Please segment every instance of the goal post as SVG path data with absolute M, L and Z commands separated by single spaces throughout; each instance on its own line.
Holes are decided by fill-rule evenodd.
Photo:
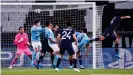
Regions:
M 93 33 L 92 31 L 93 38 L 96 38 L 96 4 L 94 2 L 93 7 L 93 20 L 92 25 Z M 93 46 L 92 44 L 93 50 L 93 69 L 96 69 L 96 42 L 93 42 Z
M 92 33 L 92 34 L 91 38 L 95 38 L 101 34 L 101 20 L 102 12 L 103 8 L 97 7 L 95 2 L 76 2 L 72 3 L 67 2 L 63 3 L 1 3 L 1 11 L 2 15 L 1 20 L 2 28 L 2 36 L 3 34 L 1 41 L 2 39 L 2 52 L 6 52 L 6 49 L 12 47 L 12 49 L 17 49 L 11 44 L 8 43 L 12 42 L 8 40 L 14 38 L 14 33 L 16 33 L 19 26 L 25 26 L 26 32 L 27 33 L 30 35 L 30 28 L 32 25 L 32 21 L 37 18 L 41 20 L 42 25 L 45 24 L 46 20 L 51 20 L 53 24 L 55 24 L 59 25 L 60 28 L 62 28 L 65 26 L 64 22 L 69 20 L 70 21 L 71 21 L 74 27 L 77 31 L 81 31 L 82 28 L 86 27 L 88 31 Z M 103 68 L 104 67 L 103 62 L 102 53 L 102 49 L 98 49 L 102 46 L 101 41 L 98 46 L 97 44 L 99 43 L 93 42 L 92 45 L 92 50 L 90 53 L 92 52 L 93 53 L 89 56 L 90 60 L 87 59 L 85 60 L 88 64 L 88 62 L 92 62 L 91 64 L 93 69 L 99 68 Z M 8 67 L 4 65 L 6 64 L 10 64 L 6 62 L 11 62 L 12 57 L 10 60 L 2 60 L 2 67 Z M 39 9 L 42 11 L 39 13 L 35 13 L 35 9 Z M 9 34 L 9 32 L 12 36 L 10 38 L 5 35 L 8 34 Z M 11 51 L 12 53 L 13 55 L 15 52 L 15 50 L 12 51 L 10 49 L 7 51 Z M 45 60 L 45 59 L 49 61 L 49 60 L 48 56 L 46 55 L 47 58 L 43 59 Z M 51 64 L 45 63 L 46 67 L 47 66 Z M 10 27 L 9 25 L 12 23 L 15 23 Z M 29 65 L 27 62 L 26 67 L 29 67 Z M 84 47 L 83 53 L 85 52 L 85 48 Z M 20 66 L 25 65 L 23 64 L 19 64 Z M 66 67 L 66 62 L 65 65 L 61 65 Z M 2 57 L 5 57 L 3 54 Z M 5 43 L 6 40 L 6 45 Z M 100 15 L 99 13 L 100 11 Z M 22 61 L 21 59 L 20 61 Z

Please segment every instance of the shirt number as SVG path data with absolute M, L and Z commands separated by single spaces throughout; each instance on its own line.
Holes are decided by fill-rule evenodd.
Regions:
M 71 36 L 70 35 L 71 31 L 68 32 L 68 33 L 65 31 L 63 31 L 62 34 L 63 34 L 62 39 L 66 39 L 67 38 L 71 39 Z

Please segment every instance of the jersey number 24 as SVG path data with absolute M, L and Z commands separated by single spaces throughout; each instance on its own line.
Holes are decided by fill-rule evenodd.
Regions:
M 66 39 L 67 38 L 71 39 L 71 34 L 70 36 L 71 31 L 67 32 L 68 31 L 64 31 L 62 32 L 63 36 L 62 34 L 62 39 Z

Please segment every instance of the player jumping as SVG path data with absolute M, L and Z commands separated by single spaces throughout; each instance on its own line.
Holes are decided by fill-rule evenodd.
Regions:
M 30 45 L 29 42 L 28 36 L 25 32 L 24 34 L 24 28 L 23 27 L 19 27 L 19 32 L 15 37 L 14 44 L 17 45 L 17 51 L 15 57 L 12 61 L 12 62 L 9 67 L 10 70 L 21 55 L 21 54 L 25 53 L 28 57 L 29 56 L 30 59 L 32 59 L 32 53 L 29 49 L 28 45 Z
M 90 49 L 89 42 L 89 37 L 87 35 L 87 30 L 88 29 L 84 28 L 82 29 L 82 33 L 78 32 L 76 32 L 77 37 L 78 41 L 78 48 L 77 55 L 79 62 L 81 70 L 82 69 L 86 68 L 82 65 L 82 59 L 81 50 L 80 52 L 81 47 L 86 46 L 87 50 L 86 51 L 86 55 L 88 55 Z M 72 67 L 72 61 L 70 61 L 70 67 Z
M 62 29 L 64 30 L 61 30 L 57 37 L 58 43 L 59 41 L 60 40 L 60 55 L 58 60 L 57 63 L 55 70 L 57 73 L 59 70 L 59 66 L 61 62 L 61 59 L 63 56 L 66 49 L 68 53 L 71 57 L 70 60 L 73 60 L 74 66 L 74 71 L 79 72 L 81 71 L 77 69 L 77 60 L 76 55 L 72 46 L 73 39 L 75 41 L 77 46 L 78 46 L 78 41 L 76 37 L 74 29 L 72 28 L 70 22 L 67 22 L 67 27 L 65 28 Z M 61 38 L 61 41 L 60 39 Z
M 78 41 L 78 48 L 73 45 L 73 47 L 76 54 L 77 52 L 78 61 L 79 59 L 80 69 L 84 69 L 85 68 L 82 64 L 82 59 L 81 50 L 80 52 L 81 47 L 86 46 L 87 50 L 86 51 L 86 55 L 88 55 L 90 49 L 89 42 L 89 37 L 87 35 L 87 30 L 88 29 L 84 28 L 82 29 L 82 33 L 78 32 L 76 32 L 76 34 Z M 70 65 L 69 68 L 73 68 L 71 59 L 70 61 Z M 67 59 L 68 61 L 68 58 Z
M 46 51 L 49 52 L 50 52 L 51 56 L 51 60 L 52 64 L 51 66 L 53 67 L 53 63 L 56 55 L 58 58 L 59 54 L 59 50 L 60 50 L 58 46 L 58 44 L 54 36 L 54 34 L 52 30 L 53 26 L 48 20 L 46 23 L 45 31 L 43 32 L 45 40 L 43 41 L 43 45 L 44 45 L 43 49 L 41 53 L 41 56 L 39 57 L 38 64 L 39 66 L 39 64 L 42 60 L 45 55 Z M 56 60 L 58 59 L 57 57 Z
M 111 37 L 115 43 L 115 49 L 116 55 L 115 56 L 120 59 L 122 58 L 119 56 L 118 44 L 119 46 L 119 38 L 118 40 L 119 36 L 115 33 L 115 31 L 119 24 L 122 19 L 126 19 L 131 17 L 129 16 L 115 16 L 110 23 L 110 25 L 105 31 L 103 35 L 99 37 L 92 40 L 93 41 L 99 41 L 100 40 L 101 41 L 108 37 Z
M 36 55 L 38 51 L 39 53 L 42 49 L 42 45 L 40 41 L 40 34 L 42 31 L 43 30 L 41 26 L 40 25 L 40 20 L 35 20 L 34 23 L 33 27 L 31 27 L 31 40 L 32 46 L 34 51 L 32 55 L 32 60 L 31 64 L 34 68 L 34 62 L 36 59 Z

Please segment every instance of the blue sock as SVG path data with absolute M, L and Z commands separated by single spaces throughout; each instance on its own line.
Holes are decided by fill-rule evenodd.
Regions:
M 79 59 L 79 62 L 81 66 L 82 64 L 82 59 Z
M 53 65 L 56 65 L 57 64 L 58 56 L 56 54 L 54 60 Z
M 34 64 L 34 60 L 36 59 L 36 52 L 33 52 L 32 57 L 32 63 L 30 64 Z
M 115 44 L 115 51 L 117 55 L 119 55 L 119 51 L 118 46 L 120 44 Z
M 82 59 L 81 55 L 79 56 L 78 57 L 80 65 L 82 65 Z

